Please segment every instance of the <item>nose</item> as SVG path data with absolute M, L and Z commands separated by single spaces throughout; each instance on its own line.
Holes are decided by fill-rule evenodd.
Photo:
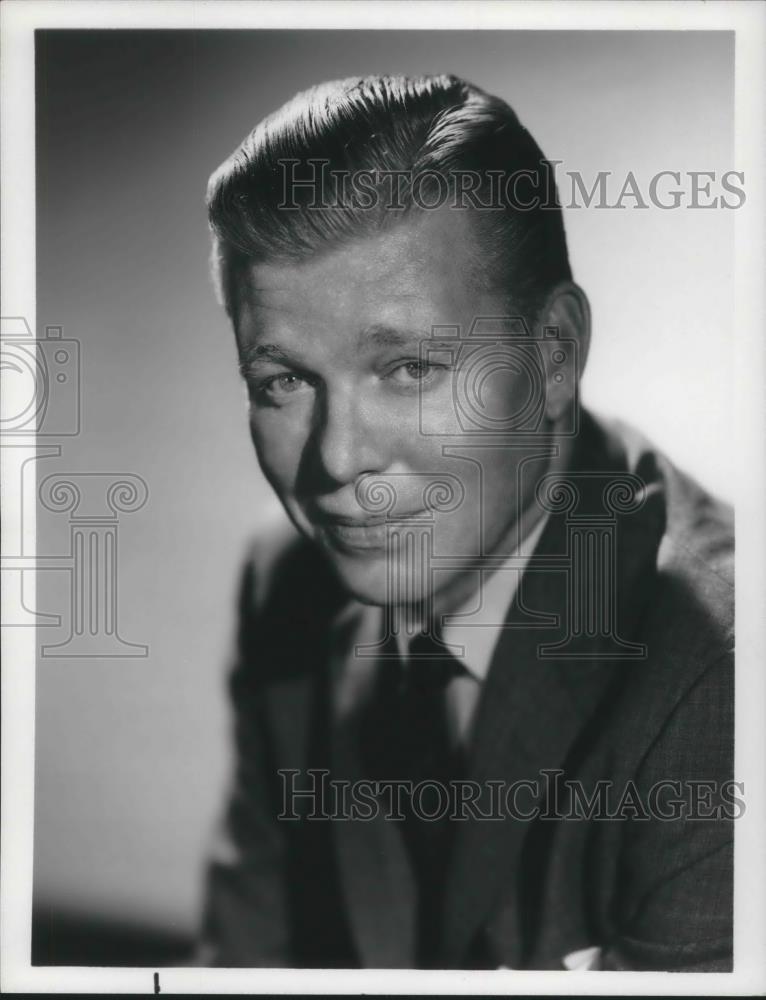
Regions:
M 315 449 L 324 476 L 339 486 L 355 483 L 362 474 L 382 472 L 387 466 L 385 426 L 375 419 L 370 406 L 359 394 L 351 391 L 326 394 L 320 409 L 319 420 L 315 432 Z

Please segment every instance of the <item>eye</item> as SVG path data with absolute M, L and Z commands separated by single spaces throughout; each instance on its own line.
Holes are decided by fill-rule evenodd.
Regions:
M 284 372 L 261 380 L 255 385 L 257 397 L 266 402 L 278 403 L 286 401 L 288 397 L 293 396 L 310 387 L 308 380 L 300 375 L 290 372 Z
M 268 388 L 273 391 L 289 393 L 296 391 L 305 382 L 301 377 L 291 373 L 285 373 L 271 378 L 268 382 Z
M 435 366 L 423 361 L 409 361 L 394 368 L 390 374 L 390 376 L 395 382 L 404 383 L 422 382 L 430 380 L 439 369 L 439 366 Z

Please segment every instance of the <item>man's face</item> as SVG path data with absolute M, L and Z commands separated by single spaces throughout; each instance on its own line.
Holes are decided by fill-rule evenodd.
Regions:
M 408 220 L 388 232 L 348 243 L 299 263 L 265 263 L 254 266 L 242 291 L 238 327 L 239 352 L 249 391 L 251 433 L 263 471 L 298 529 L 322 547 L 350 593 L 369 604 L 412 603 L 427 593 L 454 594 L 478 583 L 477 571 L 458 564 L 459 557 L 511 553 L 517 542 L 517 520 L 530 501 L 528 489 L 519 490 L 517 475 L 524 452 L 500 446 L 469 447 L 456 408 L 456 392 L 479 356 L 470 346 L 450 355 L 454 342 L 433 327 L 458 327 L 464 339 L 477 316 L 504 316 L 500 297 L 476 290 L 472 278 L 477 252 L 465 214 L 444 209 Z M 479 393 L 482 410 L 492 422 L 518 410 L 529 395 L 529 380 L 512 364 L 498 364 L 496 357 L 469 391 Z M 442 565 L 436 573 L 424 572 L 421 552 L 425 545 Z M 395 530 L 411 539 L 390 552 L 388 542 Z M 424 342 L 436 348 L 425 365 L 421 348 Z

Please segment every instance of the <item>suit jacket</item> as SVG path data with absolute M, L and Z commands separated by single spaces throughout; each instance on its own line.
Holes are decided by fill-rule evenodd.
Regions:
M 732 822 L 742 807 L 733 774 L 733 547 L 731 514 L 629 427 L 603 425 L 584 412 L 568 480 L 574 490 L 551 492 L 551 514 L 507 616 L 478 705 L 467 775 L 481 784 L 481 814 L 491 813 L 488 781 L 523 788 L 516 801 L 531 818 L 470 816 L 458 823 L 446 891 L 443 967 L 561 969 L 564 956 L 581 949 L 599 948 L 601 969 L 724 971 L 732 967 Z M 328 625 L 347 600 L 319 553 L 295 538 L 288 545 L 256 543 L 243 578 L 237 662 L 230 680 L 235 712 L 236 778 L 226 818 L 224 848 L 211 862 L 204 937 L 214 946 L 215 963 L 226 966 L 412 967 L 414 888 L 398 825 L 380 814 L 372 820 L 276 819 L 284 807 L 280 769 L 298 769 L 304 787 L 306 768 L 327 769 L 335 780 L 361 777 L 358 719 L 333 716 L 333 678 L 328 666 Z M 611 623 L 583 621 L 577 594 L 612 580 L 595 604 L 614 608 Z M 600 530 L 610 535 L 597 570 L 581 556 Z M 643 482 L 633 510 L 619 482 Z M 605 491 L 612 483 L 610 512 L 604 520 Z M 591 808 L 603 792 L 607 808 Z

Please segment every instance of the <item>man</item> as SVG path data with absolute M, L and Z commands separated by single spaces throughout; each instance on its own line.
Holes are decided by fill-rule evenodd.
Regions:
M 552 169 L 507 104 L 454 77 L 358 79 L 325 84 L 299 96 L 256 128 L 211 178 L 208 197 L 216 278 L 236 335 L 256 454 L 294 527 L 286 538 L 273 532 L 255 543 L 243 580 L 238 660 L 232 677 L 238 766 L 224 833 L 211 866 L 205 935 L 218 965 L 255 966 L 725 970 L 731 963 L 732 820 L 742 806 L 733 776 L 731 515 L 629 428 L 604 426 L 579 407 L 577 389 L 589 342 L 588 300 L 572 279 Z

